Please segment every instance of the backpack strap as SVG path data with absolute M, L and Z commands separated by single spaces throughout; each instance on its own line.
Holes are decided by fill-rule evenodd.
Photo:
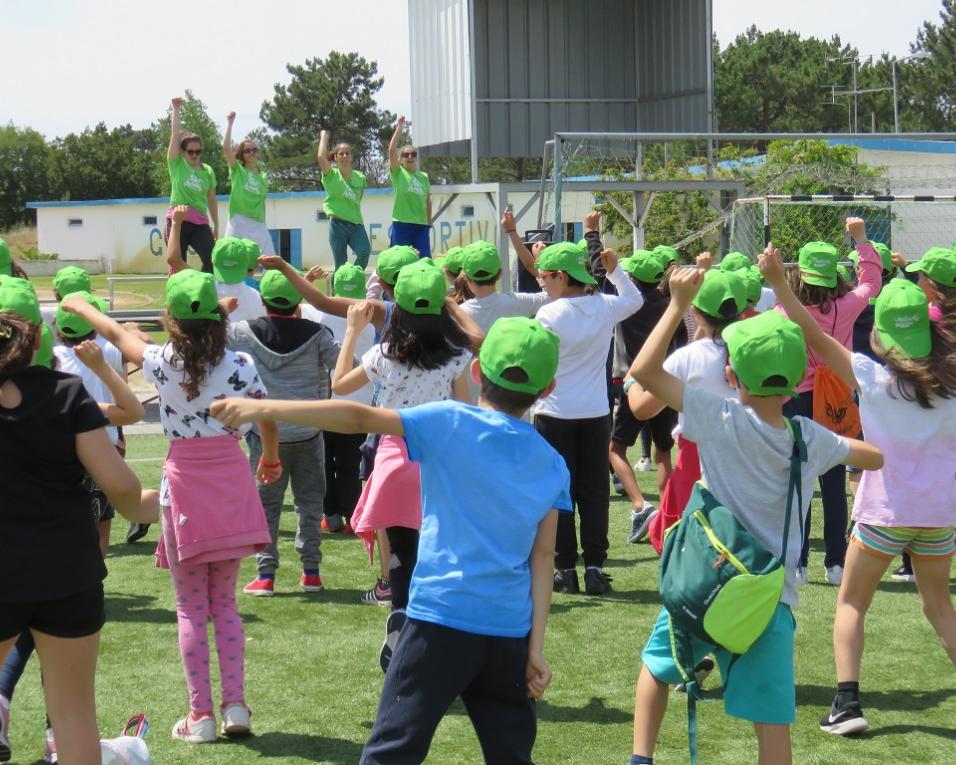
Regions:
M 793 439 L 793 446 L 790 461 L 790 472 L 788 494 L 783 530 L 780 561 L 782 566 L 786 567 L 787 554 L 794 495 L 797 495 L 797 511 L 801 540 L 804 533 L 802 485 L 802 463 L 807 461 L 807 448 L 802 436 L 802 429 L 799 422 L 791 418 L 785 418 L 786 426 Z

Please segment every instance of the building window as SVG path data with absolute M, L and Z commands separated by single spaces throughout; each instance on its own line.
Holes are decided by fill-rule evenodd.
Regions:
M 475 214 L 475 209 L 473 205 L 463 205 L 461 214 L 463 218 L 473 218 Z
M 83 224 L 83 218 L 69 218 L 68 221 L 68 227 L 81 227 Z
M 157 223 L 157 216 L 143 216 L 143 225 L 155 226 Z

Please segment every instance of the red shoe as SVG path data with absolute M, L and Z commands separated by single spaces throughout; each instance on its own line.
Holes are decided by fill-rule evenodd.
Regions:
M 261 597 L 272 597 L 274 594 L 274 579 L 258 577 L 243 588 L 243 592 L 250 595 Z
M 302 574 L 300 581 L 301 586 L 305 592 L 318 592 L 322 590 L 324 586 L 320 575 L 312 575 Z

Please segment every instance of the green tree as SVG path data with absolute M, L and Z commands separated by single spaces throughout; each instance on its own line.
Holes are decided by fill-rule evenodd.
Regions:
M 50 176 L 62 199 L 69 200 L 145 197 L 154 197 L 160 194 L 154 166 L 158 148 L 154 129 L 134 130 L 129 124 L 108 130 L 102 121 L 94 128 L 85 130 L 79 134 L 70 134 L 53 142 L 49 163 Z
M 952 0 L 942 0 L 938 25 L 927 20 L 918 32 L 916 42 L 910 46 L 913 53 L 923 52 L 928 54 L 923 58 L 899 64 L 900 114 L 904 129 L 944 131 L 956 129 L 956 2 Z
M 331 51 L 326 59 L 313 58 L 300 65 L 286 65 L 292 80 L 287 84 L 276 83 L 272 100 L 263 103 L 260 116 L 267 128 L 256 136 L 263 143 L 264 155 L 275 188 L 296 189 L 314 189 L 319 185 L 320 174 L 315 155 L 320 130 L 330 130 L 334 144 L 343 140 L 351 145 L 360 169 L 368 175 L 370 183 L 382 183 L 388 178 L 385 151 L 395 120 L 394 115 L 377 107 L 376 96 L 385 81 L 378 74 L 377 63 L 366 59 L 356 53 Z
M 33 222 L 33 213 L 25 207 L 27 201 L 56 200 L 58 193 L 47 172 L 51 149 L 40 133 L 30 128 L 19 128 L 11 124 L 0 127 L 0 230 L 16 224 Z
M 190 132 L 197 134 L 202 138 L 204 150 L 201 161 L 211 166 L 215 173 L 217 181 L 217 193 L 224 194 L 229 192 L 229 179 L 228 168 L 222 150 L 222 135 L 216 122 L 208 113 L 205 104 L 187 88 L 183 95 L 183 103 L 181 111 L 181 128 L 183 133 Z M 166 154 L 171 131 L 171 106 L 167 106 L 165 115 L 152 124 L 152 129 L 155 133 L 157 146 L 153 168 L 154 186 L 161 191 L 160 195 L 167 195 L 171 192 L 166 161 Z

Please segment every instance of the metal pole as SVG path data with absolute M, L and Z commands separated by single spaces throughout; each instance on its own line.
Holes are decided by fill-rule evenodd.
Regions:
M 477 82 L 475 62 L 476 54 L 475 31 L 475 13 L 474 0 L 469 0 L 468 5 L 469 41 L 470 49 L 469 53 L 470 83 L 471 138 L 470 143 L 471 183 L 479 183 L 478 146 L 478 128 L 476 87 Z
M 892 86 L 893 96 L 894 118 L 894 133 L 900 133 L 899 115 L 898 94 L 898 76 L 897 72 L 898 68 L 898 64 L 895 59 L 892 64 Z
M 565 241 L 566 238 L 562 232 L 561 207 L 562 167 L 563 139 L 556 134 L 554 140 L 553 150 L 554 156 L 554 231 L 552 237 L 552 242 L 558 242 Z
M 859 59 L 854 59 L 853 64 L 853 131 L 858 132 L 858 92 L 857 79 L 859 63 Z
M 763 216 L 764 238 L 764 247 L 770 244 L 771 240 L 770 209 L 770 199 L 765 196 L 763 203 Z
M 503 226 L 498 226 L 498 248 L 501 255 L 501 274 L 500 283 L 502 292 L 512 292 L 510 242 L 509 234 L 505 233 Z M 507 190 L 499 183 L 497 196 L 498 204 L 498 210 L 502 215 L 509 206 Z M 522 267 L 519 261 L 517 268 Z

